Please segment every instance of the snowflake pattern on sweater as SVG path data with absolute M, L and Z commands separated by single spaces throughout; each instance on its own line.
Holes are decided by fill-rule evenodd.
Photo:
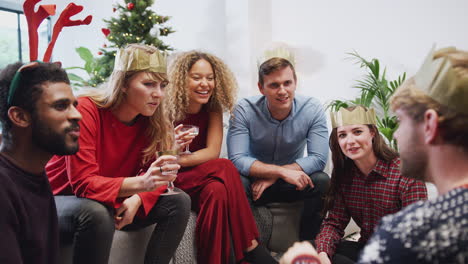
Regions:
M 363 251 L 359 263 L 372 263 L 376 264 L 385 263 L 455 263 L 459 264 L 468 263 L 468 188 L 461 187 L 453 190 L 444 195 L 429 201 L 416 203 L 395 214 L 384 217 L 381 223 Z

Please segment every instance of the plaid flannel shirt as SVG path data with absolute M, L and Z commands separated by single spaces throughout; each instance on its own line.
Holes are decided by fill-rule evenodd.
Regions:
M 344 184 L 341 193 L 336 194 L 333 208 L 329 212 L 322 224 L 320 232 L 316 239 L 317 252 L 326 252 L 330 258 L 334 255 L 336 247 L 344 235 L 344 230 L 352 217 L 356 223 L 361 229 L 359 242 L 366 242 L 370 237 L 382 217 L 386 215 L 396 213 L 404 207 L 416 201 L 427 199 L 427 192 L 425 184 L 423 182 L 401 176 L 399 166 L 400 162 L 399 158 L 396 158 L 390 162 L 379 160 L 372 171 L 367 176 L 357 171 L 350 184 Z

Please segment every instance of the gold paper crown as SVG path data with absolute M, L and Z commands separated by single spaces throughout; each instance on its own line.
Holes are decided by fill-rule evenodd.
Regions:
M 282 58 L 288 60 L 294 67 L 295 65 L 295 58 L 293 53 L 289 47 L 285 44 L 281 43 L 274 43 L 277 44 L 273 47 L 265 49 L 263 53 L 259 58 L 257 62 L 257 66 L 259 69 L 261 65 L 267 61 L 271 59 L 276 57 L 278 58 Z
M 350 111 L 344 108 L 340 108 L 337 112 L 330 112 L 331 117 L 332 127 L 334 128 L 342 126 L 351 125 L 355 125 L 376 124 L 376 118 L 375 109 L 371 108 L 367 110 L 361 106 L 357 106 L 352 110 Z
M 130 71 L 141 71 L 143 70 L 151 72 L 162 73 L 167 73 L 167 67 L 166 56 L 158 50 L 152 53 L 150 53 L 142 49 L 138 48 L 128 48 L 126 49 L 120 49 L 116 56 L 114 70 L 123 71 L 125 72 Z
M 433 47 L 420 69 L 414 77 L 416 87 L 423 91 L 432 98 L 441 104 L 445 105 L 455 110 L 468 114 L 468 52 L 458 50 L 453 47 L 444 48 L 437 51 Z

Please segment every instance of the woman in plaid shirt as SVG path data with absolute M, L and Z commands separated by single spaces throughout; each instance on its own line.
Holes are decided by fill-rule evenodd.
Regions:
M 428 199 L 425 183 L 404 177 L 400 173 L 400 160 L 397 152 L 387 146 L 375 125 L 375 111 L 358 106 L 354 108 L 341 109 L 336 113 L 332 113 L 333 129 L 329 141 L 334 167 L 332 171 L 331 184 L 326 196 L 325 211 L 329 213 L 322 224 L 320 232 L 315 242 L 322 264 L 331 263 L 352 263 L 356 262 L 360 251 L 372 234 L 375 227 L 383 216 L 397 212 L 407 205 L 419 200 Z M 359 242 L 342 240 L 345 228 L 349 223 L 351 216 L 361 229 Z

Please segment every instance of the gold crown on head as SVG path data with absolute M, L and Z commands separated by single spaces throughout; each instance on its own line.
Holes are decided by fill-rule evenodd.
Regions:
M 128 49 L 121 49 L 118 51 L 116 56 L 114 70 L 123 71 L 125 72 L 130 71 L 146 71 L 160 73 L 167 73 L 167 67 L 166 56 L 158 50 L 152 53 L 150 53 L 142 49 L 138 48 L 131 49 L 127 48 Z
M 265 49 L 261 56 L 258 58 L 257 62 L 257 66 L 259 69 L 261 65 L 267 61 L 273 58 L 282 58 L 288 60 L 294 67 L 295 65 L 295 57 L 293 52 L 289 46 L 284 43 L 274 43 L 272 47 Z
M 357 125 L 376 124 L 376 116 L 375 111 L 372 107 L 367 110 L 362 106 L 357 106 L 352 110 L 348 110 L 344 108 L 340 108 L 337 112 L 330 112 L 332 127 L 334 128 L 342 126 L 353 125 Z
M 468 52 L 459 50 L 453 47 L 444 48 L 436 51 L 434 46 L 426 58 L 420 69 L 414 77 L 416 87 L 441 104 L 445 105 L 455 110 L 468 114 Z

